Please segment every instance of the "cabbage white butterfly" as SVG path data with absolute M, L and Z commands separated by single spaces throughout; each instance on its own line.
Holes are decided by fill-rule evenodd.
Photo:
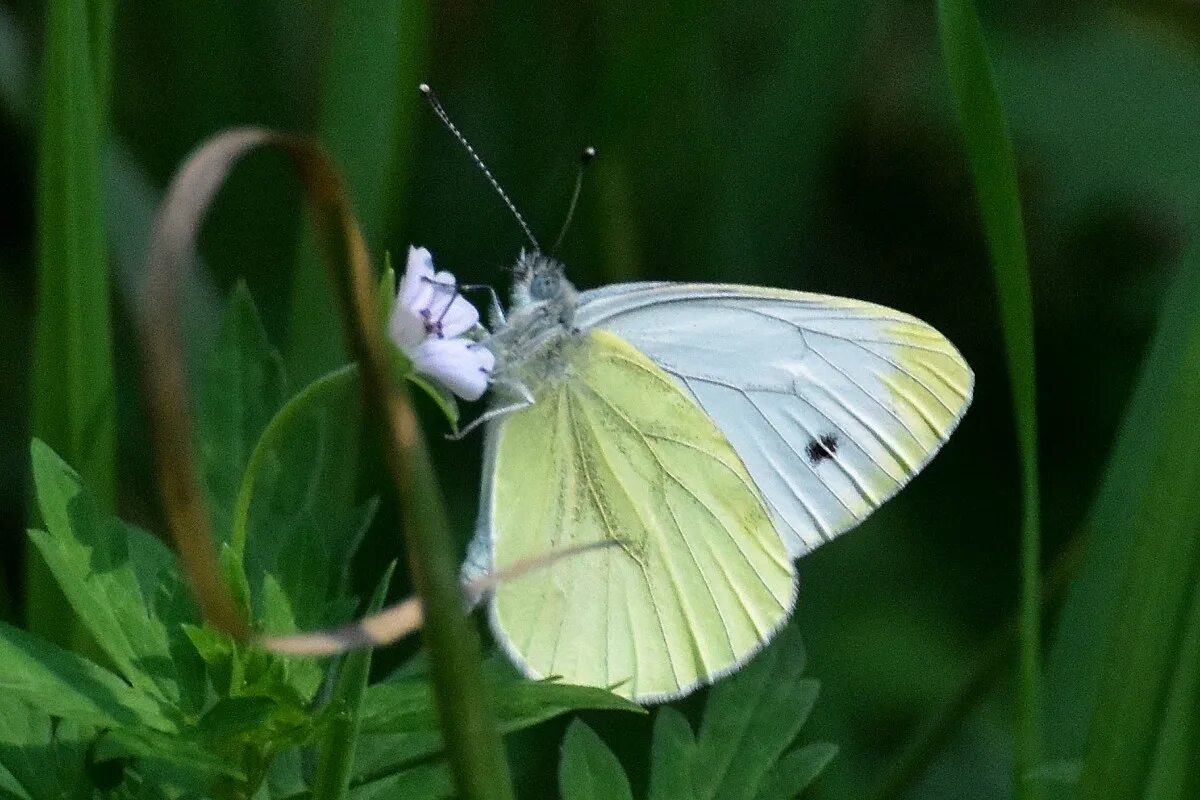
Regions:
M 536 247 L 517 258 L 508 316 L 495 309 L 496 326 L 486 343 L 496 358 L 493 407 L 487 412 L 481 511 L 463 573 L 473 575 L 561 548 L 611 540 L 617 545 L 588 551 L 494 588 L 488 612 L 496 641 L 527 676 L 602 687 L 645 704 L 677 698 L 736 669 L 768 642 L 794 609 L 797 585 L 794 560 L 860 523 L 923 468 L 952 433 L 972 399 L 973 374 L 952 343 L 915 317 L 870 303 L 796 291 L 725 284 L 642 282 L 576 292 L 558 261 L 541 252 L 521 217 L 485 168 L 485 173 Z M 437 114 L 464 145 L 465 141 L 425 86 L 421 88 Z

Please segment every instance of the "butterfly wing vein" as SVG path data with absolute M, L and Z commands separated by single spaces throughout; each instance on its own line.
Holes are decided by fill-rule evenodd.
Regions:
M 738 666 L 765 642 L 790 613 L 795 593 L 794 569 L 763 500 L 741 459 L 706 415 L 665 372 L 623 340 L 605 332 L 591 332 L 571 357 L 569 376 L 537 388 L 537 404 L 502 421 L 496 442 L 495 469 L 521 478 L 493 487 L 491 518 L 494 563 L 501 564 L 568 546 L 606 540 L 613 545 L 567 559 L 496 589 L 491 620 L 510 655 L 532 677 L 557 676 L 568 682 L 612 687 L 616 692 L 645 701 L 677 696 Z
M 583 293 L 576 324 L 617 332 L 670 374 L 694 398 L 724 434 L 745 463 L 791 553 L 799 557 L 861 522 L 925 466 L 958 425 L 972 397 L 973 374 L 953 345 L 931 326 L 909 315 L 869 303 L 814 294 L 740 286 L 647 283 L 623 285 Z

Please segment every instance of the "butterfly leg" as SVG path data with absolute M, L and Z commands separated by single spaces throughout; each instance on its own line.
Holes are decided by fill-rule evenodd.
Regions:
M 455 301 L 466 292 L 479 291 L 487 292 L 489 299 L 489 321 L 493 328 L 503 327 L 506 323 L 506 318 L 497 293 L 492 286 L 485 284 L 460 284 L 455 281 L 445 282 L 426 277 L 422 279 L 428 284 L 435 287 L 435 291 L 440 291 L 448 298 L 444 307 L 436 320 L 431 320 L 434 326 L 439 329 L 444 319 L 450 311 L 451 307 Z
M 517 396 L 513 401 L 504 405 L 489 409 L 455 433 L 447 434 L 447 438 L 453 441 L 458 441 L 464 438 L 477 428 L 487 422 L 530 407 L 535 403 L 535 398 L 527 387 L 522 383 L 506 379 L 501 379 L 494 382 L 493 389 L 502 388 Z
M 485 284 L 465 284 L 459 286 L 459 290 L 464 292 L 471 291 L 481 291 L 486 292 L 489 296 L 489 321 L 494 329 L 504 326 L 507 321 L 503 308 L 496 291 L 492 286 Z

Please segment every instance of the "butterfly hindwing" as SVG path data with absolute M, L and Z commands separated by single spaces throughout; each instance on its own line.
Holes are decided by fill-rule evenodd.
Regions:
M 936 330 L 912 316 L 870 303 L 807 293 L 731 285 L 648 283 L 618 285 L 582 294 L 575 324 L 614 331 L 647 355 L 700 404 L 745 462 L 793 556 L 800 556 L 854 526 L 895 493 L 932 458 L 962 418 L 973 392 L 973 374 L 956 349 Z
M 524 672 L 534 677 L 559 676 L 566 682 L 611 687 L 620 694 L 647 702 L 677 696 L 734 668 L 754 653 L 787 618 L 795 598 L 794 568 L 759 491 L 740 457 L 720 430 L 671 377 L 625 340 L 605 330 L 576 335 L 567 351 L 562 373 L 531 386 L 537 403 L 500 421 L 492 434 L 490 497 L 486 498 L 492 564 L 500 566 L 565 547 L 597 541 L 613 541 L 611 546 L 577 555 L 496 588 L 490 613 L 497 638 Z

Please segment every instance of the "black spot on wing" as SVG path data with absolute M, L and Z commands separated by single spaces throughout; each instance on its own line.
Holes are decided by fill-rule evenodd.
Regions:
M 810 440 L 806 447 L 805 452 L 810 464 L 815 466 L 825 460 L 833 458 L 837 451 L 839 444 L 838 436 L 833 433 L 826 433 L 817 438 Z

